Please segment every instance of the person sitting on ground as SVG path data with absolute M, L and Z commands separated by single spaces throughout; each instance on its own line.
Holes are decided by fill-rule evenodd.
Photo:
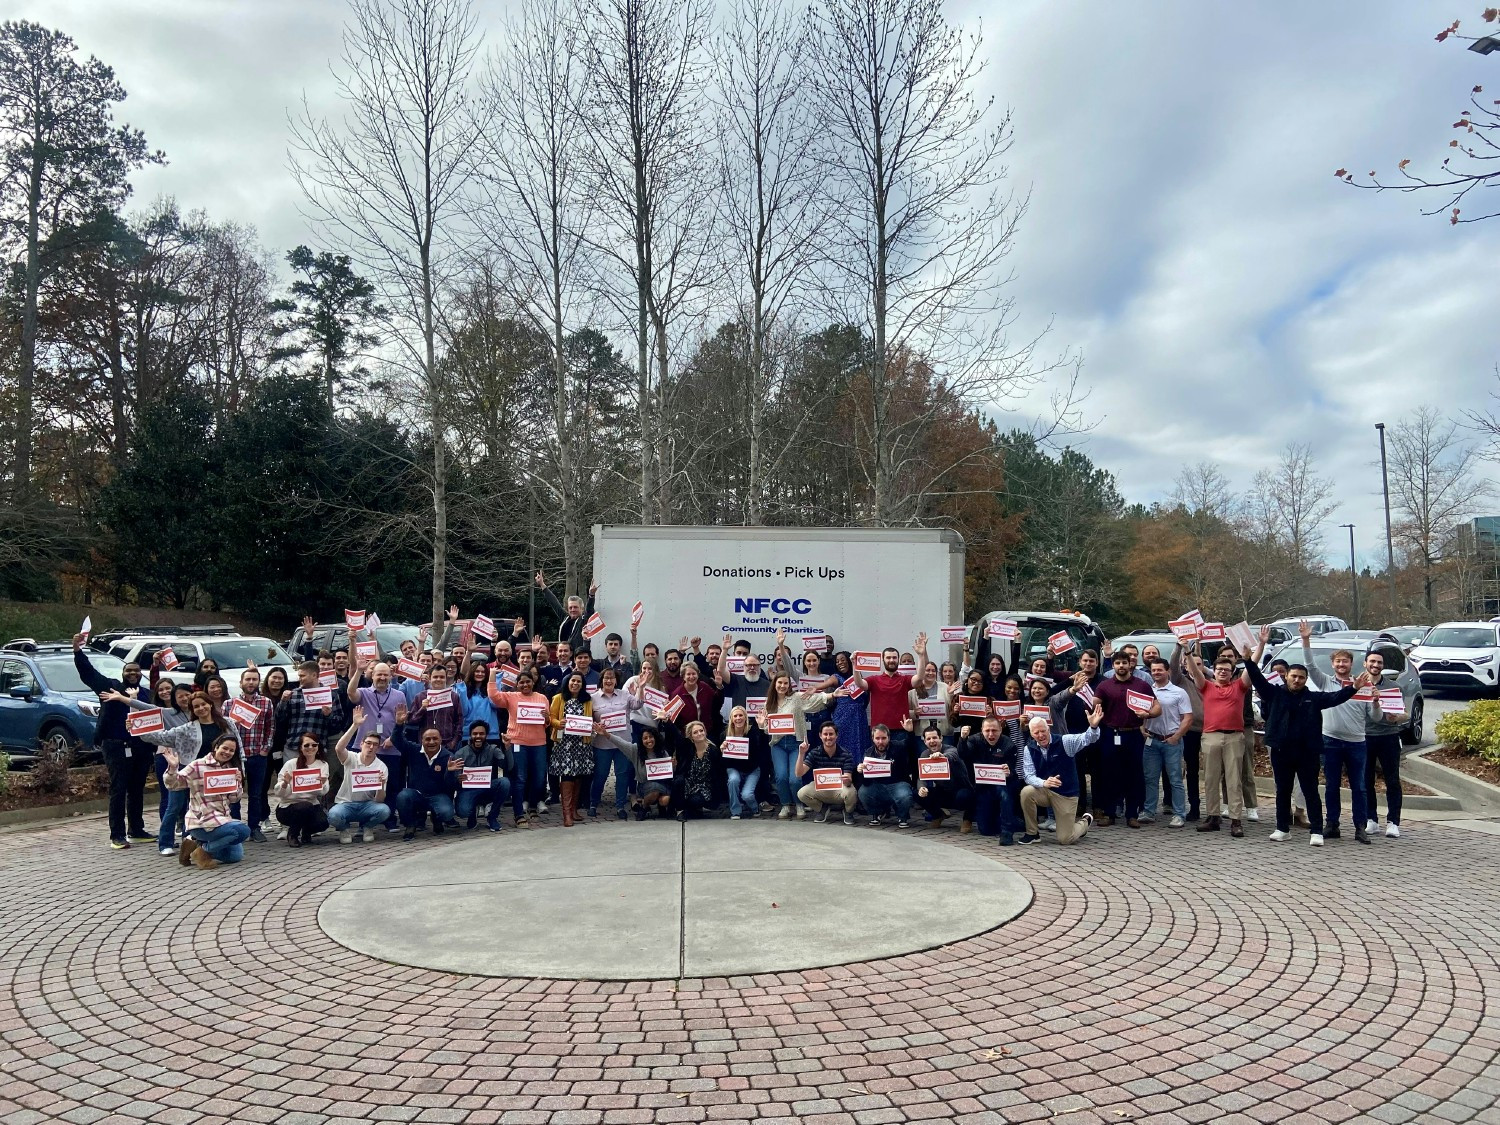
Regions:
M 679 821 L 705 816 L 719 805 L 718 795 L 726 786 L 722 757 L 718 747 L 709 740 L 706 725 L 696 719 L 687 725 L 681 736 L 669 724 L 663 727 L 667 739 L 674 747 L 674 777 L 672 794 Z
M 1028 725 L 1029 738 L 1020 759 L 1027 787 L 1022 791 L 1021 803 L 1026 832 L 1019 842 L 1026 845 L 1040 840 L 1037 821 L 1037 809 L 1040 804 L 1052 808 L 1056 819 L 1056 838 L 1059 844 L 1073 844 L 1082 840 L 1093 821 L 1093 814 L 1086 812 L 1078 819 L 1079 781 L 1075 758 L 1083 748 L 1097 741 L 1104 716 L 1102 703 L 1098 701 L 1088 716 L 1089 729 L 1084 733 L 1054 736 L 1049 724 L 1038 715 Z
M 878 724 L 871 730 L 872 748 L 866 751 L 857 769 L 863 780 L 858 792 L 860 801 L 871 818 L 869 822 L 871 827 L 881 827 L 887 814 L 893 814 L 897 820 L 897 827 L 904 829 L 909 826 L 909 816 L 914 797 L 911 781 L 911 765 L 908 757 L 895 754 L 888 729 L 883 724 Z M 889 774 L 873 776 L 869 764 L 873 760 L 878 763 L 889 763 Z
M 967 766 L 959 756 L 956 749 L 946 746 L 935 728 L 923 732 L 923 750 L 916 762 L 917 784 L 917 801 L 926 812 L 933 828 L 941 828 L 947 816 L 956 811 L 962 815 L 961 833 L 971 831 L 974 802 L 972 779 Z M 923 778 L 921 770 L 922 761 L 944 759 L 948 765 L 949 778 Z M 909 717 L 906 721 L 909 729 L 911 721 Z
M 798 778 L 808 774 L 808 782 L 799 789 L 797 796 L 800 809 L 818 808 L 818 823 L 826 823 L 831 806 L 842 805 L 844 825 L 853 825 L 857 793 L 853 784 L 854 760 L 850 752 L 839 745 L 837 729 L 833 724 L 825 724 L 818 732 L 818 745 L 803 742 L 792 774 Z M 838 770 L 841 784 L 839 788 L 819 788 L 817 784 L 818 771 Z M 806 815 L 799 811 L 799 817 Z
M 328 824 L 339 832 L 340 844 L 352 843 L 351 825 L 360 825 L 364 842 L 373 842 L 374 826 L 388 821 L 392 812 L 384 800 L 389 779 L 388 767 L 378 758 L 383 736 L 372 731 L 361 738 L 359 753 L 352 753 L 349 748 L 357 732 L 363 727 L 368 716 L 360 706 L 354 706 L 352 723 L 335 745 L 335 756 L 344 765 L 343 778 L 333 805 L 327 813 Z M 375 789 L 354 788 L 353 770 L 378 772 L 381 784 Z
M 637 820 L 644 820 L 650 810 L 655 809 L 659 817 L 668 815 L 671 809 L 674 778 L 653 779 L 648 776 L 646 762 L 651 761 L 674 761 L 674 756 L 665 731 L 675 735 L 675 728 L 669 723 L 664 723 L 659 727 L 643 727 L 637 731 L 636 748 L 637 759 L 641 764 L 638 787 L 638 801 L 635 814 Z
M 329 791 L 329 763 L 320 738 L 312 732 L 305 732 L 298 741 L 296 757 L 286 762 L 280 771 L 274 792 L 279 802 L 275 815 L 278 821 L 287 828 L 289 846 L 296 848 L 312 842 L 313 835 L 326 830 L 329 822 L 321 801 Z M 295 774 L 300 773 L 317 772 L 317 788 L 300 788 Z
M 238 739 L 222 735 L 205 755 L 186 765 L 180 764 L 176 751 L 168 746 L 163 753 L 166 765 L 163 782 L 172 790 L 187 789 L 189 796 L 185 820 L 186 830 L 179 854 L 179 863 L 184 867 L 190 863 L 205 870 L 227 863 L 239 863 L 243 858 L 243 845 L 250 835 L 249 826 L 233 818 L 229 808 L 240 800 L 244 787 L 243 759 Z M 231 783 L 210 794 L 206 774 L 214 774 L 214 780 L 227 777 Z
M 459 769 L 490 768 L 490 782 L 488 788 L 471 788 L 461 784 L 455 800 L 455 811 L 459 826 L 472 830 L 477 827 L 477 809 L 488 805 L 487 827 L 491 833 L 501 832 L 500 814 L 510 799 L 512 785 L 505 775 L 511 768 L 513 760 L 508 749 L 489 740 L 489 725 L 482 719 L 470 723 L 468 740 L 453 757 L 461 764 Z

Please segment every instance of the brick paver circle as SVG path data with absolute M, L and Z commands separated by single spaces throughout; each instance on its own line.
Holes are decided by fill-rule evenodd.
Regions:
M 1023 911 L 1033 897 L 1027 881 L 998 860 L 999 848 L 979 852 L 952 848 L 909 831 L 872 833 L 834 822 L 809 831 L 768 820 L 708 820 L 597 823 L 585 831 L 513 833 L 506 839 L 484 832 L 462 843 L 398 859 L 354 878 L 327 896 L 319 911 L 319 924 L 338 943 L 382 960 L 458 973 L 596 980 L 633 980 L 794 971 L 895 956 L 959 941 L 1002 925 Z M 494 927 L 473 926 L 474 917 L 495 918 Z
M 1156 1122 L 1497 1121 L 1500 1086 L 1500 838 L 1441 826 L 1411 825 L 1402 840 L 1323 847 L 1266 843 L 1263 824 L 1243 842 L 1162 828 L 1098 830 L 1084 846 L 1008 848 L 1004 856 L 1035 888 L 1031 909 L 1000 929 L 926 952 L 808 972 L 612 983 L 470 977 L 383 963 L 333 942 L 317 925 L 318 908 L 343 883 L 390 860 L 402 845 L 251 846 L 246 863 L 209 872 L 185 870 L 146 847 L 110 854 L 92 821 L 0 840 L 0 1122 L 316 1123 L 709 1121 L 772 1117 L 811 1122 L 963 1121 Z M 926 834 L 949 848 L 987 853 L 995 842 L 946 830 Z M 474 917 L 476 928 L 525 923 L 525 919 Z M 814 833 L 824 826 L 792 823 L 787 833 Z M 408 852 L 453 846 L 421 839 Z

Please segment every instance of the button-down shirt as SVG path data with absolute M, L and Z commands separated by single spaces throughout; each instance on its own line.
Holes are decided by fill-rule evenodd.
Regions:
M 245 756 L 265 756 L 269 752 L 275 731 L 275 710 L 269 699 L 257 691 L 254 695 L 247 694 L 240 696 L 240 702 L 256 709 L 257 717 L 253 723 L 235 722 Z

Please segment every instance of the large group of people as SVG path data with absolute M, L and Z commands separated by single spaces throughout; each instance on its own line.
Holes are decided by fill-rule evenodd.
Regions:
M 209 660 L 189 677 L 174 676 L 160 659 L 107 678 L 91 662 L 82 633 L 73 639 L 78 672 L 101 699 L 96 738 L 110 771 L 110 847 L 149 843 L 187 867 L 239 862 L 270 826 L 292 848 L 333 832 L 341 842 L 454 831 L 534 827 L 555 805 L 564 828 L 597 820 L 611 784 L 614 818 L 773 818 L 941 828 L 949 819 L 1002 845 L 1079 842 L 1094 828 L 1166 824 L 1239 837 L 1260 816 L 1253 772 L 1255 729 L 1252 695 L 1258 697 L 1275 781 L 1275 842 L 1304 827 L 1313 846 L 1341 836 L 1340 780 L 1349 773 L 1353 838 L 1364 844 L 1378 827 L 1374 785 L 1377 764 L 1387 787 L 1387 837 L 1400 836 L 1399 726 L 1374 653 L 1356 673 L 1352 652 L 1335 653 L 1331 678 L 1306 661 L 1261 667 L 1266 630 L 1252 653 L 1224 645 L 1206 662 L 1198 644 L 1090 649 L 1021 661 L 1016 643 L 985 644 L 973 664 L 930 660 L 925 633 L 906 651 L 852 652 L 778 633 L 769 653 L 726 633 L 719 644 L 684 636 L 673 648 L 639 642 L 639 611 L 628 635 L 590 636 L 594 593 L 561 602 L 536 578 L 563 621 L 555 642 L 531 636 L 519 617 L 507 637 L 456 644 L 457 606 L 425 647 L 406 640 L 399 654 L 374 655 L 357 628 L 346 651 L 301 650 L 295 670 L 248 668 L 233 697 Z M 153 770 L 161 787 L 157 832 L 146 832 L 143 795 Z

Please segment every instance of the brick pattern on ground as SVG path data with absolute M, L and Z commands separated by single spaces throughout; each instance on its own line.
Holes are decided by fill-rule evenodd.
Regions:
M 439 841 L 342 846 L 251 845 L 240 867 L 185 871 L 147 846 L 110 854 L 94 822 L 4 838 L 0 851 L 0 1122 L 347 1125 L 358 1122 L 607 1123 L 785 1119 L 812 1123 L 947 1120 L 970 1122 L 1500 1122 L 1500 838 L 1424 824 L 1398 842 L 1269 845 L 1260 830 L 1244 841 L 1165 829 L 1101 830 L 1082 847 L 1011 847 L 1001 855 L 1035 885 L 1032 909 L 1002 929 L 934 952 L 799 974 L 634 983 L 559 982 L 462 977 L 381 963 L 334 944 L 316 924 L 319 902 L 350 877 Z M 957 848 L 993 849 L 993 840 L 926 831 Z M 475 918 L 497 937 L 527 918 Z M 852 830 L 804 823 L 784 826 L 791 833 Z

